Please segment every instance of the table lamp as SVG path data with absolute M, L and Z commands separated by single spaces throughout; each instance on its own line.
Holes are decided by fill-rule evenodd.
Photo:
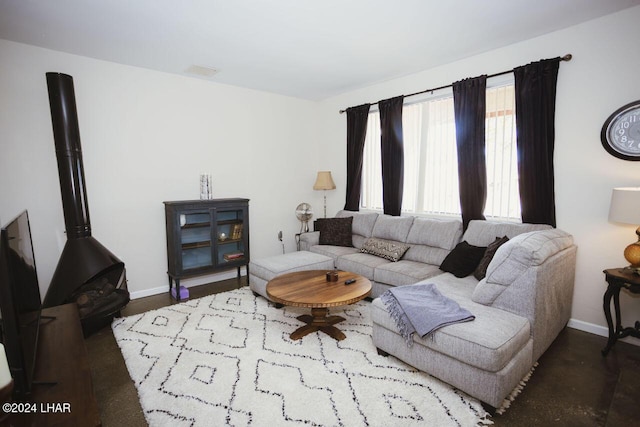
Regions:
M 331 171 L 319 171 L 317 174 L 317 178 L 315 183 L 313 187 L 314 190 L 324 190 L 324 218 L 326 218 L 326 190 L 333 190 L 337 188 L 331 176 Z
M 638 225 L 640 224 L 640 187 L 622 187 L 613 189 L 609 214 L 609 221 L 615 222 Z M 629 268 L 634 270 L 636 274 L 640 274 L 640 226 L 636 231 L 639 240 L 627 246 L 624 251 L 624 257 L 630 264 Z

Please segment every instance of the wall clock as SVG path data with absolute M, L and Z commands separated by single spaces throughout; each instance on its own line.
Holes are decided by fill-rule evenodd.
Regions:
M 601 141 L 603 146 L 607 152 L 614 156 L 625 160 L 640 161 L 640 99 L 623 106 L 614 112 L 605 122 L 601 131 Z

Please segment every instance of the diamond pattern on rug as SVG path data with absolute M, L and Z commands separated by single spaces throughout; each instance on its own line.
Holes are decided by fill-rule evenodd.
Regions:
M 339 419 L 336 409 L 334 392 L 328 387 L 322 379 L 310 373 L 303 372 L 300 368 L 283 363 L 267 362 L 260 359 L 256 373 L 256 385 L 255 390 L 265 394 L 265 401 L 271 398 L 274 408 L 280 409 L 281 415 L 285 420 L 315 425 L 338 425 Z M 301 400 L 313 405 L 301 405 L 294 403 Z
M 256 297 L 246 288 L 213 295 L 114 321 L 112 327 L 130 374 L 137 388 L 146 419 L 151 426 L 294 426 L 303 424 L 313 426 L 475 426 L 486 421 L 487 414 L 478 402 L 448 385 L 393 358 L 378 355 L 370 337 L 372 329 L 368 302 L 362 301 L 350 306 L 331 308 L 331 314 L 343 316 L 346 320 L 338 325 L 348 338 L 339 342 L 319 331 L 293 342 L 288 335 L 302 324 L 295 317 L 309 313 L 308 309 L 292 307 L 277 308 L 262 297 Z

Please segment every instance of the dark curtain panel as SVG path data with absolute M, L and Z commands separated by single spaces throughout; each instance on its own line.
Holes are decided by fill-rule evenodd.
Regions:
M 381 149 L 382 171 L 383 201 L 383 210 L 385 214 L 397 216 L 401 214 L 402 199 L 403 195 L 404 161 L 402 115 L 403 103 L 404 95 L 378 102 L 380 112 L 381 132 Z
M 560 58 L 553 58 L 514 68 L 515 84 L 517 155 L 522 221 L 528 223 L 538 223 L 556 226 L 555 207 L 553 153 L 554 155 L 555 107 L 556 87 Z
M 483 214 L 487 195 L 487 183 L 485 147 L 486 86 L 486 75 L 475 77 L 453 83 L 454 108 L 458 164 L 459 188 L 460 203 L 463 223 L 463 229 L 467 228 L 469 221 L 479 219 L 484 221 L 485 218 Z
M 354 211 L 359 211 L 361 191 L 361 182 L 363 159 L 363 154 L 370 104 L 367 104 L 346 109 L 347 119 L 347 173 L 345 210 Z

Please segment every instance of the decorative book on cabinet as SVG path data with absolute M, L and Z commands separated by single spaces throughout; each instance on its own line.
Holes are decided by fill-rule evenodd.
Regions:
M 180 279 L 209 274 L 233 268 L 237 268 L 237 276 L 240 281 L 241 267 L 246 267 L 248 277 L 248 265 L 250 260 L 249 241 L 249 200 L 240 198 L 181 201 L 164 201 L 165 208 L 169 286 L 170 293 L 175 280 L 177 300 L 180 296 Z

